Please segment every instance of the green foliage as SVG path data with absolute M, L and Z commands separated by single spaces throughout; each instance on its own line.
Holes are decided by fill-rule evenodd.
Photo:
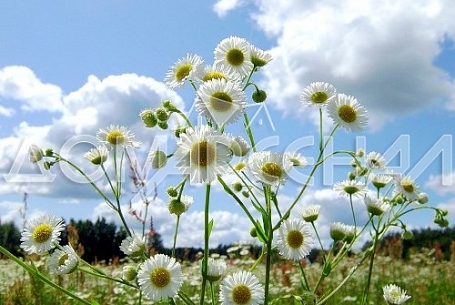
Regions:
M 19 229 L 15 226 L 13 222 L 8 222 L 0 224 L 0 245 L 7 249 L 10 252 L 16 256 L 20 254 L 20 241 L 21 235 Z M 1 258 L 1 253 L 0 256 Z

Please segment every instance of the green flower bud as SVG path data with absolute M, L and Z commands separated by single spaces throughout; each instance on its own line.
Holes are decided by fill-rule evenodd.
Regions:
M 169 187 L 167 190 L 167 194 L 171 197 L 177 197 L 178 195 L 178 191 L 173 187 Z
M 164 101 L 163 102 L 163 107 L 167 109 L 170 112 L 174 112 L 178 111 L 178 108 L 175 107 L 171 102 L 172 101 L 166 100 Z
M 154 113 L 151 109 L 146 109 L 142 111 L 141 112 L 139 115 L 144 124 L 147 128 L 151 128 L 157 125 L 157 119 Z
M 242 191 L 242 195 L 246 198 L 250 198 L 248 197 L 250 196 L 248 191 Z
M 252 93 L 252 97 L 253 101 L 257 103 L 261 103 L 265 101 L 267 97 L 266 91 L 258 89 Z
M 45 156 L 47 157 L 51 157 L 53 154 L 53 149 L 51 148 L 47 148 L 45 151 Z
M 158 121 L 158 125 L 161 129 L 166 130 L 168 127 L 168 125 L 166 121 Z
M 150 151 L 148 155 L 148 159 L 153 169 L 159 169 L 163 167 L 167 164 L 167 155 L 162 151 L 159 150 L 155 151 Z
M 180 134 L 185 133 L 185 132 L 187 128 L 188 127 L 178 127 L 174 132 L 175 137 L 179 138 L 180 136 Z
M 257 236 L 257 231 L 256 227 L 253 227 L 251 228 L 249 233 L 251 237 L 256 238 Z
M 235 192 L 239 192 L 241 191 L 243 187 L 241 183 L 240 182 L 236 182 L 233 184 L 233 188 Z
M 156 116 L 159 121 L 165 122 L 169 119 L 169 115 L 165 109 L 163 108 L 157 108 L 155 111 Z
M 417 201 L 421 204 L 425 204 L 428 203 L 429 199 L 428 194 L 422 192 L 420 193 L 419 193 Z
M 123 267 L 122 278 L 127 281 L 131 281 L 135 280 L 138 272 L 136 267 L 127 265 Z
M 405 230 L 402 234 L 402 238 L 405 240 L 409 240 L 413 238 L 413 234 L 412 231 L 409 231 Z
M 348 179 L 351 181 L 355 180 L 356 176 L 356 174 L 352 172 L 349 172 L 348 175 Z
M 170 213 L 179 216 L 185 212 L 186 212 L 187 208 L 187 206 L 182 202 L 180 200 L 174 199 L 173 201 L 172 199 L 168 206 L 168 209 Z

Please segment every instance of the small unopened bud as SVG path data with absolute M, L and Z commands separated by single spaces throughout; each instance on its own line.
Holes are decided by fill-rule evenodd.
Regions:
M 138 272 L 136 267 L 127 265 L 123 267 L 122 278 L 127 281 L 131 281 L 135 280 Z
M 169 187 L 167 190 L 167 194 L 171 197 L 177 197 L 178 195 L 178 191 L 173 187 Z
M 242 185 L 240 182 L 236 182 L 233 184 L 233 188 L 235 192 L 239 192 L 241 191 L 243 186 Z
M 155 151 L 150 151 L 148 155 L 148 159 L 153 169 L 159 169 L 163 167 L 167 164 L 167 155 L 162 151 L 159 150 Z
M 142 111 L 141 112 L 139 115 L 144 124 L 147 128 L 151 128 L 157 125 L 157 119 L 154 113 L 151 109 L 146 109 Z
M 250 236 L 254 238 L 257 237 L 257 231 L 256 227 L 252 227 L 250 230 L 249 235 L 250 233 Z
M 267 97 L 266 91 L 258 89 L 252 93 L 252 97 L 253 101 L 257 103 L 261 103 L 265 101 Z
M 158 121 L 158 125 L 161 129 L 166 130 L 168 127 L 168 125 L 166 121 Z
M 247 198 L 249 198 L 249 196 L 250 196 L 248 191 L 242 191 L 242 195 Z
M 156 116 L 159 121 L 166 122 L 169 118 L 169 116 L 167 112 L 164 108 L 157 108 L 155 112 Z
M 184 203 L 177 199 L 174 199 L 173 201 L 172 199 L 168 206 L 168 209 L 170 213 L 179 216 L 185 212 L 186 210 L 186 206 Z
M 412 231 L 407 231 L 407 230 L 402 233 L 402 238 L 405 240 L 409 240 L 413 238 L 413 235 Z
M 420 193 L 419 193 L 417 201 L 421 204 L 425 204 L 428 203 L 429 199 L 429 198 L 428 194 L 422 192 Z

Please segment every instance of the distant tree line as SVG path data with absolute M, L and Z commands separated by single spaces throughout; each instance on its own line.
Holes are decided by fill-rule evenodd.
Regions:
M 113 258 L 120 259 L 126 255 L 120 250 L 120 244 L 127 236 L 127 232 L 121 227 L 117 227 L 114 222 L 108 223 L 103 217 L 93 222 L 89 220 L 77 220 L 71 219 L 66 225 L 66 229 L 61 236 L 61 244 L 70 244 L 83 259 L 88 262 L 100 262 L 109 263 Z M 423 248 L 434 249 L 436 258 L 449 260 L 451 256 L 455 256 L 455 227 L 442 229 L 421 229 L 412 231 L 413 235 L 412 239 L 402 239 L 400 233 L 389 233 L 380 242 L 377 252 L 384 255 L 392 255 L 396 257 L 408 258 L 413 249 L 419 250 Z M 0 223 L 0 244 L 16 256 L 23 256 L 20 246 L 21 231 L 11 222 Z M 153 230 L 153 224 L 147 239 L 149 250 L 158 253 L 171 254 L 171 249 L 164 248 L 161 235 Z M 176 248 L 175 254 L 178 259 L 194 261 L 199 258 L 203 250 L 202 248 L 186 247 Z M 231 252 L 233 245 L 218 245 L 209 252 L 232 257 L 240 255 L 239 251 Z M 262 249 L 259 245 L 249 245 L 247 254 L 254 259 L 260 256 Z M 307 258 L 310 262 L 314 262 L 320 253 L 320 249 L 313 249 Z M 366 242 L 362 249 L 367 248 L 372 243 Z

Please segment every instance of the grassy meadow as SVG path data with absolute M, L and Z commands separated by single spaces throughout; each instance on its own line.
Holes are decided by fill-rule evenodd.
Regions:
M 390 256 L 377 256 L 373 274 L 370 304 L 384 304 L 382 297 L 382 285 L 393 283 L 407 290 L 408 294 L 413 297 L 405 304 L 424 304 L 453 305 L 455 298 L 455 278 L 451 275 L 455 274 L 455 262 L 436 259 L 433 251 L 423 250 L 417 253 L 413 253 L 409 260 L 395 259 Z M 48 286 L 32 278 L 18 266 L 7 260 L 0 260 L 0 305 L 32 305 L 77 304 L 77 302 L 69 299 Z M 67 288 L 87 300 L 95 300 L 100 304 L 114 305 L 119 304 L 138 304 L 137 297 L 138 290 L 78 272 L 69 275 L 52 277 L 56 283 Z M 272 303 L 281 304 L 305 304 L 300 283 L 299 270 L 297 266 L 288 261 L 282 260 L 274 263 L 272 278 Z M 366 264 L 360 268 L 341 290 L 339 290 L 327 304 L 359 304 L 362 292 L 362 288 L 366 278 L 367 268 Z M 183 272 L 186 277 L 182 288 L 195 302 L 199 302 L 200 276 L 200 268 L 198 263 L 182 262 Z M 349 272 L 352 265 L 358 258 L 354 256 L 343 261 L 323 282 L 318 291 L 318 295 L 330 290 L 338 285 Z M 239 270 L 248 270 L 255 261 L 246 256 L 235 258 L 227 258 L 229 267 L 228 272 Z M 320 272 L 321 266 L 317 263 L 305 265 L 309 282 L 314 284 Z M 100 266 L 105 272 L 121 277 L 122 269 L 122 263 L 115 263 L 108 266 L 104 265 Z M 259 278 L 264 278 L 262 266 L 258 266 L 254 272 Z M 36 261 L 36 266 L 45 272 L 45 265 L 43 261 Z M 141 304 L 153 304 L 145 299 Z M 183 304 L 177 297 L 177 304 Z M 209 303 L 211 298 L 205 298 Z

